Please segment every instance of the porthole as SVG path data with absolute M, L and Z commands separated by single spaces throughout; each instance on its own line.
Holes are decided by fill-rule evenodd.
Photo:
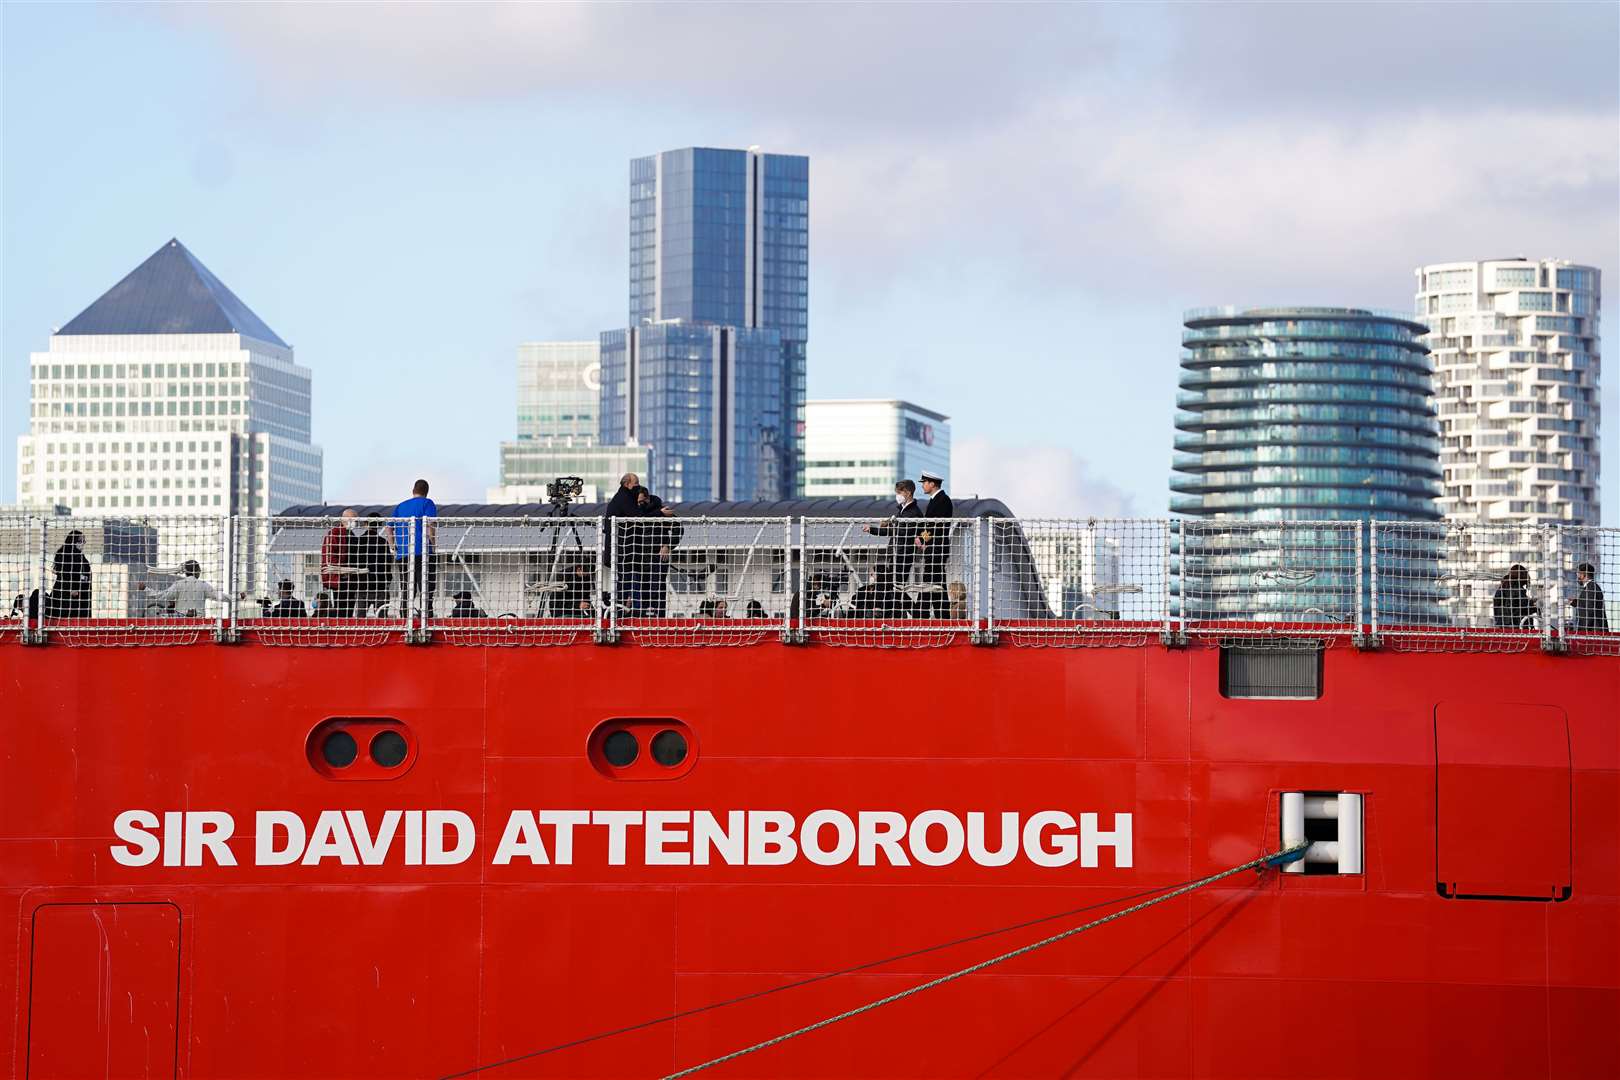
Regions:
M 628 731 L 620 729 L 608 734 L 603 743 L 603 754 L 608 763 L 616 768 L 623 768 L 633 764 L 639 753 L 639 745 L 635 736 Z
M 681 779 L 694 768 L 700 753 L 699 739 L 689 725 L 675 718 L 637 717 L 614 717 L 601 720 L 590 733 L 585 748 L 588 761 L 597 772 L 611 781 L 673 781 Z
M 321 743 L 321 753 L 326 764 L 336 769 L 346 768 L 354 762 L 358 751 L 356 740 L 347 730 L 335 730 L 327 734 Z
M 374 735 L 370 742 L 370 755 L 373 762 L 381 768 L 394 768 L 404 761 L 408 751 L 408 745 L 405 739 L 397 730 L 386 729 Z
M 404 723 L 389 717 L 331 717 L 316 725 L 306 736 L 304 753 L 309 766 L 327 779 L 349 781 L 393 780 L 407 773 L 414 765 L 419 749 L 414 735 Z
M 652 739 L 650 748 L 653 759 L 661 766 L 674 767 L 682 763 L 687 755 L 687 742 L 682 734 L 674 730 L 664 730 L 657 733 Z

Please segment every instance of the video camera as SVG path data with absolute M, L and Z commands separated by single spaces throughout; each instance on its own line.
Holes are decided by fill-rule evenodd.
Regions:
M 559 477 L 546 485 L 547 500 L 559 511 L 565 511 L 571 501 L 581 496 L 584 490 L 584 480 L 576 476 Z

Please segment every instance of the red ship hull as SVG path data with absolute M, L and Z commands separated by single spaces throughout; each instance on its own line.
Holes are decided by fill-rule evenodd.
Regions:
M 1122 898 L 1212 873 L 1279 847 L 1279 793 L 1340 790 L 1364 796 L 1365 873 L 1339 876 L 1249 872 L 942 987 L 717 1068 L 714 1076 L 1615 1077 L 1620 1058 L 1620 658 L 1327 651 L 1316 701 L 1229 700 L 1219 692 L 1219 649 L 951 647 L 907 653 L 823 646 L 491 648 L 436 646 L 294 649 L 251 643 L 151 649 L 0 648 L 4 700 L 0 917 L 15 933 L 0 960 L 0 1052 L 15 1076 L 438 1077 L 485 1066 L 485 1077 L 663 1075 L 823 1018 L 1125 906 Z M 676 831 L 671 865 L 649 865 L 640 827 L 617 865 L 604 828 L 580 828 L 568 862 L 546 830 L 547 861 L 493 859 L 515 812 L 564 809 L 651 811 L 862 811 L 1098 814 L 1102 827 L 1131 814 L 1129 867 L 1117 846 L 1097 853 L 1096 865 L 1037 865 L 1024 851 L 1003 865 L 828 861 L 680 863 L 694 842 Z M 475 848 L 461 861 L 415 865 L 397 838 L 375 864 L 256 864 L 256 814 L 287 810 L 313 832 L 323 811 L 362 811 L 371 829 L 391 810 L 461 811 L 476 825 Z M 408 732 L 412 758 L 390 778 L 348 781 L 328 777 L 308 757 L 309 734 L 330 717 L 392 717 Z M 591 755 L 604 720 L 673 717 L 690 729 L 692 756 L 673 779 L 611 779 Z M 211 845 L 178 846 L 143 866 L 119 862 L 142 847 L 112 827 L 128 811 L 224 813 L 235 823 L 226 866 Z M 549 1047 L 1064 911 L 1087 911 L 535 1056 Z

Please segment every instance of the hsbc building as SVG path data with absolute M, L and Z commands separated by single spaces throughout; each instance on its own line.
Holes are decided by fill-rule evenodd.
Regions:
M 814 400 L 807 402 L 805 497 L 871 496 L 887 498 L 899 478 L 917 479 L 924 469 L 943 475 L 949 491 L 950 441 L 949 417 L 907 401 L 892 399 L 857 399 L 853 400 Z

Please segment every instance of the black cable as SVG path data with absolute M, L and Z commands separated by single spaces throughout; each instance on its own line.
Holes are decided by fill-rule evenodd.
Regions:
M 656 1026 L 721 1008 L 888 964 L 1038 925 L 1116 904 L 1142 899 L 1158 893 L 1180 888 L 1203 879 L 1195 878 L 1148 889 L 1134 894 L 1110 899 L 994 929 L 769 988 L 573 1040 L 444 1076 L 438 1080 L 455 1080 L 549 1054 Z

